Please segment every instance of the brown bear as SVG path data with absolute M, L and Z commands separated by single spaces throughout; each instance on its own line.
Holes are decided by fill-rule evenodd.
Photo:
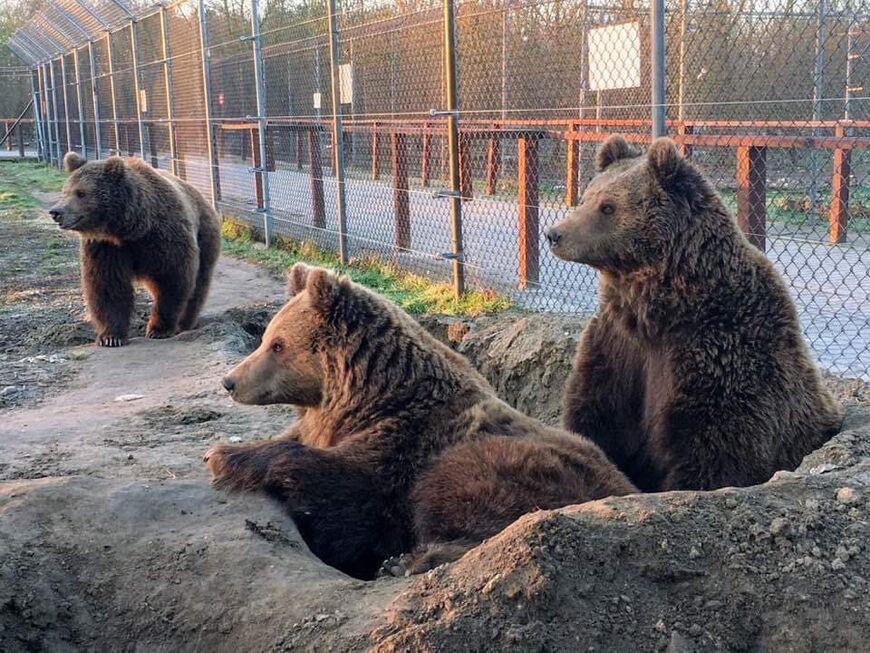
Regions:
M 839 431 L 843 411 L 824 387 L 805 347 L 793 302 L 782 279 L 763 253 L 750 244 L 708 181 L 666 138 L 653 142 L 646 156 L 619 136 L 612 136 L 599 149 L 596 175 L 583 194 L 582 203 L 546 233 L 553 253 L 563 259 L 589 265 L 600 271 L 599 308 L 581 336 L 565 398 L 564 427 L 593 439 L 642 490 L 704 489 L 755 484 L 767 480 L 777 469 L 795 469 L 803 457 Z
M 596 446 L 583 437 L 546 426 L 506 405 L 463 357 L 443 345 L 391 302 L 331 272 L 298 264 L 289 273 L 289 302 L 276 314 L 263 335 L 261 345 L 224 378 L 223 384 L 237 402 L 252 404 L 288 403 L 300 407 L 299 419 L 279 438 L 247 445 L 217 445 L 203 456 L 218 488 L 259 491 L 283 501 L 313 553 L 332 566 L 359 578 L 371 578 L 386 558 L 417 549 L 408 568 L 420 572 L 433 563 L 452 559 L 531 510 L 552 508 L 637 491 Z
M 102 346 L 115 347 L 127 344 L 129 324 L 134 305 L 133 281 L 141 282 L 155 300 L 145 334 L 151 338 L 165 338 L 193 327 L 207 296 L 214 267 L 220 252 L 220 222 L 216 213 L 197 190 L 181 179 L 153 168 L 142 160 L 112 157 L 103 161 L 88 162 L 73 151 L 64 157 L 64 168 L 70 174 L 64 186 L 62 199 L 48 210 L 61 229 L 77 231 L 81 239 L 81 276 L 86 305 L 97 335 L 96 342 Z

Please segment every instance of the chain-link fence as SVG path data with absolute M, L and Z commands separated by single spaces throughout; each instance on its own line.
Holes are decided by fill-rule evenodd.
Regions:
M 424 274 L 512 294 L 518 305 L 535 310 L 588 313 L 595 309 L 597 278 L 591 269 L 555 259 L 544 244 L 543 231 L 575 205 L 593 171 L 594 148 L 613 131 L 642 144 L 650 141 L 658 108 L 664 107 L 667 132 L 711 178 L 750 239 L 770 257 L 791 286 L 810 345 L 822 366 L 842 374 L 870 377 L 870 183 L 868 176 L 870 52 L 870 1 L 850 1 L 578 0 L 323 0 L 299 4 L 275 0 L 193 0 L 141 7 L 130 0 L 55 0 L 13 36 L 9 45 L 31 68 L 34 133 L 43 159 L 57 163 L 68 148 L 97 158 L 112 153 L 140 156 L 193 182 L 225 214 L 251 222 L 269 238 L 280 235 L 309 240 L 347 256 L 377 255 Z M 663 36 L 665 56 L 657 56 L 656 31 Z M 657 78 L 665 97 L 655 94 Z
M 31 95 L 31 78 L 29 66 L 0 66 L 0 140 L 0 159 L 4 159 L 33 157 L 37 155 Z

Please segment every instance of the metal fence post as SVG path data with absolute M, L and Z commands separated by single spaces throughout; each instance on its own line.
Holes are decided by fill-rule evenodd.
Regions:
M 200 46 L 203 77 L 203 86 L 204 102 L 207 136 L 206 141 L 209 165 L 209 173 L 212 196 L 212 204 L 217 212 L 220 198 L 219 183 L 219 172 L 216 154 L 216 146 L 211 103 L 212 96 L 211 89 L 210 60 L 210 52 L 208 42 L 206 9 L 204 0 L 198 0 Z
M 93 48 L 93 41 L 88 41 L 88 47 L 91 87 L 93 106 L 94 124 L 96 158 L 101 160 L 102 156 L 101 129 L 98 90 L 96 75 L 96 69 Z
M 50 94 L 51 114 L 53 118 L 54 153 L 55 153 L 56 165 L 60 167 L 62 159 L 60 151 L 59 114 L 57 104 L 56 81 L 53 60 L 50 59 L 47 64 L 49 71 Z
M 821 120 L 822 112 L 822 98 L 824 91 L 824 84 L 823 86 L 825 51 L 824 33 L 826 12 L 826 0 L 819 0 L 817 14 L 815 41 L 815 53 L 814 74 L 812 119 L 814 123 Z M 820 164 L 817 150 L 815 148 L 810 151 L 810 161 L 811 175 L 809 193 L 811 205 L 815 206 L 818 199 L 818 177 L 820 173 Z M 812 134 L 817 137 L 820 133 L 818 128 L 814 126 Z
M 652 137 L 657 138 L 666 135 L 665 118 L 665 53 L 664 20 L 664 0 L 651 0 L 650 5 L 651 40 L 651 87 L 652 121 Z
M 336 17 L 336 0 L 328 0 L 328 25 L 330 33 L 329 49 L 330 53 L 330 69 L 333 119 L 333 139 L 334 165 L 336 184 L 336 208 L 338 225 L 339 255 L 342 264 L 347 264 L 348 258 L 346 235 L 345 171 L 343 117 L 340 98 L 339 63 L 339 34 Z
M 168 11 L 166 5 L 161 5 L 160 12 L 161 55 L 163 59 L 164 80 L 166 99 L 168 141 L 170 156 L 170 172 L 175 175 L 179 175 L 174 116 L 174 94 L 172 80 L 172 71 L 170 57 L 168 18 Z
M 680 0 L 680 39 L 679 56 L 678 79 L 678 113 L 677 118 L 682 128 L 682 123 L 685 119 L 685 100 L 686 96 L 685 92 L 686 70 L 685 68 L 687 49 L 688 11 L 688 0 Z
M 141 158 L 145 159 L 145 139 L 143 118 L 142 116 L 140 75 L 139 64 L 138 41 L 136 26 L 137 21 L 131 16 L 129 26 L 131 37 L 131 53 L 133 72 L 135 99 Z
M 36 68 L 37 76 L 37 87 L 38 101 L 40 108 L 40 124 L 43 137 L 43 141 L 42 160 L 46 163 L 50 163 L 51 159 L 51 154 L 50 137 L 48 131 L 46 95 L 44 89 L 44 63 L 39 63 Z
M 72 148 L 68 101 L 67 80 L 65 61 L 63 55 L 59 58 L 61 70 L 62 93 L 64 108 L 65 129 L 66 141 L 66 149 L 71 150 Z
M 458 90 L 456 60 L 456 38 L 454 0 L 443 0 L 444 44 L 444 63 L 448 149 L 450 188 L 451 250 L 449 257 L 451 261 L 454 293 L 458 299 L 465 289 L 465 278 L 462 221 L 462 204 L 460 174 L 458 112 Z
M 80 139 L 80 144 L 82 156 L 86 158 L 86 145 L 85 126 L 81 88 L 81 80 L 79 62 L 79 55 L 78 48 L 73 49 L 73 56 L 76 84 L 76 97 Z
M 117 112 L 117 102 L 114 75 L 113 50 L 111 36 L 111 32 L 107 30 L 105 35 L 106 41 L 110 94 L 115 146 L 115 153 L 121 155 L 119 128 L 119 124 Z
M 35 67 L 31 72 L 30 78 L 31 82 L 31 94 L 33 102 L 34 120 L 34 126 L 37 143 L 37 155 L 40 160 L 44 159 L 45 146 L 44 145 L 44 138 L 42 132 L 42 127 L 40 106 L 40 102 L 37 91 L 38 75 L 38 67 Z M 34 76 L 37 76 L 36 83 L 34 80 Z
M 45 96 L 43 89 L 43 64 L 41 63 L 36 66 L 36 90 L 38 101 L 40 117 L 40 128 L 42 135 L 42 141 L 43 145 L 41 154 L 41 158 L 45 163 L 49 163 L 50 159 L 50 146 L 48 142 Z
M 252 33 L 249 38 L 253 44 L 253 53 L 256 94 L 258 133 L 259 161 L 259 171 L 255 167 L 254 172 L 261 175 L 263 197 L 262 198 L 262 211 L 264 215 L 264 236 L 265 244 L 269 246 L 272 234 L 272 221 L 268 169 L 267 161 L 268 157 L 266 142 L 266 117 L 265 82 L 261 46 L 258 0 L 251 0 L 251 25 Z

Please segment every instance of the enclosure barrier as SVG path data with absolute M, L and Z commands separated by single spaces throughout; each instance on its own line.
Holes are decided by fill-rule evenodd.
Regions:
M 701 3 L 685 0 L 642 3 L 534 0 L 423 0 L 415 4 L 337 0 L 294 6 L 267 0 L 248 0 L 232 5 L 211 0 L 168 1 L 147 7 L 124 0 L 56 0 L 45 5 L 8 43 L 28 67 L 15 71 L 16 99 L 1 105 L 6 131 L 29 101 L 33 112 L 4 142 L 8 152 L 16 143 L 57 167 L 68 149 L 96 158 L 114 154 L 140 157 L 197 185 L 223 214 L 249 221 L 269 241 L 279 234 L 307 240 L 337 252 L 341 261 L 372 253 L 418 272 L 450 279 L 457 296 L 468 285 L 511 293 L 516 302 L 531 309 L 584 312 L 595 309 L 596 277 L 590 270 L 555 259 L 540 236 L 577 205 L 594 170 L 594 148 L 615 131 L 642 145 L 664 132 L 709 175 L 750 241 L 769 256 L 789 283 L 815 354 L 827 368 L 870 376 L 870 185 L 866 181 L 870 124 L 865 86 L 868 6 L 860 0 L 840 9 L 828 3 Z

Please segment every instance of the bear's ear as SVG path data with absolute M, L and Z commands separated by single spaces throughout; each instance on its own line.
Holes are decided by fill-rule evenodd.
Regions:
M 674 141 L 666 137 L 662 137 L 655 140 L 651 145 L 647 154 L 648 165 L 652 175 L 661 186 L 668 186 L 676 180 L 683 169 L 684 163 L 683 158 L 679 152 Z
M 618 160 L 629 158 L 635 158 L 641 155 L 641 151 L 636 147 L 628 143 L 622 135 L 614 134 L 607 139 L 600 147 L 597 153 L 596 163 L 597 171 L 602 172 Z
M 312 307 L 327 319 L 332 317 L 343 293 L 345 286 L 339 276 L 323 268 L 312 267 L 308 270 L 305 288 L 309 294 Z
M 64 157 L 63 162 L 63 170 L 68 173 L 71 173 L 83 166 L 87 161 L 86 159 L 75 152 L 69 150 Z
M 295 263 L 287 274 L 287 295 L 288 299 L 293 297 L 306 288 L 308 275 L 312 268 L 303 263 Z
M 123 159 L 118 156 L 113 156 L 106 159 L 104 166 L 104 172 L 107 177 L 117 180 L 122 179 L 126 173 L 126 165 Z

